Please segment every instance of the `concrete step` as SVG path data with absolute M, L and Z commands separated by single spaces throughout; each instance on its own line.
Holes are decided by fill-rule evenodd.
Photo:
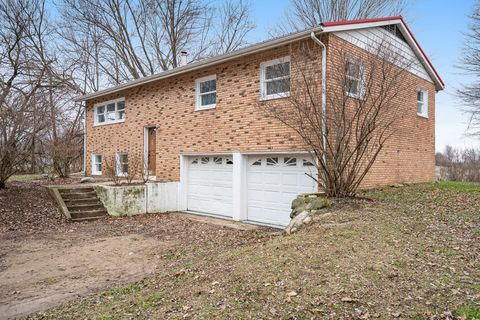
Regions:
M 97 196 L 94 190 L 90 192 L 74 193 L 73 192 L 71 193 L 61 194 L 62 198 L 65 200 L 78 199 L 82 199 L 95 197 Z
M 55 200 L 60 206 L 61 209 L 67 217 L 73 221 L 95 220 L 107 216 L 108 212 L 102 203 L 98 198 L 96 193 L 93 187 L 77 187 L 71 186 L 72 187 L 65 186 L 67 187 L 51 187 L 50 192 Z
M 94 192 L 94 191 L 93 187 L 78 187 L 76 188 L 63 188 L 59 189 L 59 191 L 63 196 L 63 194 L 76 193 L 85 193 Z
M 71 205 L 82 204 L 101 204 L 101 203 L 97 197 L 90 197 L 86 198 L 80 198 L 64 199 L 64 201 L 67 206 Z
M 83 221 L 94 220 L 100 219 L 105 217 L 105 215 L 101 216 L 88 217 L 80 218 L 72 218 L 72 221 L 77 222 Z
M 90 203 L 80 203 L 78 204 L 66 204 L 67 207 L 70 212 L 88 211 L 97 210 L 104 210 L 104 206 L 100 203 L 88 204 Z
M 78 219 L 93 218 L 98 218 L 102 217 L 107 216 L 107 211 L 104 209 L 100 209 L 99 210 L 95 210 L 75 211 L 71 211 L 70 214 L 72 218 L 73 221 L 78 221 Z

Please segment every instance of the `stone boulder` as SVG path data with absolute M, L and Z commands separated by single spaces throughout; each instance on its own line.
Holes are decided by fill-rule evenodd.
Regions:
M 307 211 L 316 211 L 328 206 L 331 204 L 329 200 L 319 194 L 304 194 L 299 196 L 292 201 L 290 217 L 292 219 L 297 215 L 302 212 L 306 210 Z
M 308 225 L 313 221 L 312 216 L 322 209 L 331 205 L 331 201 L 320 194 L 303 194 L 305 195 L 300 195 L 292 201 L 292 211 L 290 215 L 291 219 L 292 219 L 289 224 L 285 229 L 284 232 L 288 235 L 297 231 L 304 225 Z
M 80 181 L 80 183 L 94 183 L 95 181 L 96 180 L 92 177 L 82 177 Z

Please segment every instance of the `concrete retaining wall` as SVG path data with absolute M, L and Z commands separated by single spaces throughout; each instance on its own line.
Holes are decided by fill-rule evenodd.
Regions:
M 110 215 L 117 216 L 132 215 L 146 213 L 158 213 L 176 211 L 178 210 L 178 196 L 179 182 L 157 183 L 154 182 L 143 185 L 123 186 L 95 186 L 95 190 L 99 198 L 102 202 Z

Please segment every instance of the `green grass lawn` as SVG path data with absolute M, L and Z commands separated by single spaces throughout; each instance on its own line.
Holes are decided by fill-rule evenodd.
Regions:
M 161 272 L 138 283 L 104 292 L 34 316 L 38 319 L 322 319 L 326 318 L 337 319 L 444 319 L 455 317 L 466 319 L 480 319 L 480 184 L 443 182 L 398 188 L 389 188 L 365 192 L 362 196 L 373 200 L 345 200 L 328 209 L 332 214 L 316 219 L 315 223 L 290 236 L 279 236 L 256 242 L 218 250 L 207 243 L 196 242 L 186 247 L 179 248 L 171 255 L 163 257 Z
M 25 175 L 15 175 L 11 176 L 8 180 L 9 182 L 20 181 L 36 180 L 44 178 L 39 174 L 27 174 Z

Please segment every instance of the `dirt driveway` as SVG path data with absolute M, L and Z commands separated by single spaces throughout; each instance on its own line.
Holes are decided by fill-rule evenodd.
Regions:
M 195 255 L 202 256 L 208 252 L 225 250 L 232 247 L 255 241 L 261 241 L 273 236 L 272 230 L 255 227 L 239 228 L 239 224 L 230 223 L 178 214 L 153 214 L 121 218 L 109 218 L 88 222 L 72 223 L 66 222 L 52 203 L 41 183 L 23 182 L 14 185 L 9 189 L 0 193 L 0 265 L 0 319 L 23 316 L 59 305 L 75 298 L 104 290 L 118 287 L 126 283 L 137 281 L 151 274 L 162 272 L 162 267 L 172 262 L 174 256 L 176 264 L 183 255 Z

